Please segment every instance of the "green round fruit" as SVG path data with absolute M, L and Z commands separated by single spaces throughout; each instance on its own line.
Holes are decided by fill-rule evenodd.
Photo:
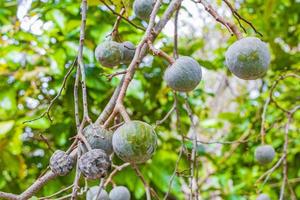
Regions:
M 273 147 L 270 145 L 262 145 L 258 147 L 257 147 L 255 151 L 255 157 L 259 164 L 263 164 L 262 165 L 270 163 L 274 159 L 275 155 L 275 151 Z
M 115 187 L 110 191 L 109 196 L 110 200 L 130 200 L 131 196 L 129 190 L 128 191 L 127 187 L 123 186 L 118 186 L 116 187 Z
M 122 58 L 121 63 L 128 64 L 130 64 L 135 54 L 135 47 L 131 42 L 127 41 L 125 42 L 124 42 L 120 44 L 122 48 Z
M 271 200 L 271 198 L 266 194 L 261 194 L 255 199 L 258 200 Z
M 103 128 L 100 125 L 96 124 L 92 124 L 94 125 L 89 125 L 83 129 L 83 134 L 86 138 L 92 149 L 101 149 L 105 151 L 108 155 L 112 153 L 113 152 L 112 143 L 112 138 L 113 132 L 111 131 L 109 131 Z
M 152 10 L 153 10 L 155 1 L 153 0 L 135 0 L 133 5 L 133 9 L 136 16 L 141 19 L 147 21 L 149 20 Z
M 197 61 L 190 57 L 185 56 L 181 56 L 183 57 L 178 58 L 172 65 L 167 68 L 164 74 L 164 79 L 169 87 L 176 91 L 185 92 L 192 91 L 198 85 L 201 80 L 202 76 L 202 71 L 200 66 Z
M 98 199 L 96 199 L 97 193 L 98 195 L 99 187 L 100 186 L 92 186 L 94 187 L 90 187 L 87 192 L 86 195 L 86 200 L 112 200 L 109 197 L 108 193 L 105 191 L 107 190 L 101 189 L 101 193 L 99 194 Z
M 259 39 L 255 37 L 247 37 L 237 41 L 230 46 L 227 51 L 225 55 L 226 60 L 226 64 L 229 69 L 233 74 L 242 79 L 247 80 L 254 80 L 263 77 L 267 71 L 268 67 L 270 63 L 270 53 L 266 44 Z
M 118 157 L 122 159 L 123 161 L 137 164 L 147 162 L 145 161 L 149 160 L 155 151 L 157 144 L 157 137 L 153 127 L 146 123 L 141 121 L 131 121 L 126 123 L 117 129 L 114 134 L 112 140 L 114 152 L 116 153 Z
M 120 44 L 116 42 L 112 41 L 104 41 L 104 42 L 98 45 L 95 50 L 95 55 L 96 59 L 100 62 L 100 64 L 106 67 L 112 67 L 120 64 L 122 57 L 122 49 Z

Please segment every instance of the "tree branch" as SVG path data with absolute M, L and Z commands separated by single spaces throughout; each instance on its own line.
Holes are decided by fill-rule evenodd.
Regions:
M 163 58 L 169 62 L 171 64 L 172 64 L 176 61 L 174 59 L 165 52 L 159 49 L 157 49 L 155 48 L 150 40 L 147 41 L 149 49 L 151 50 L 154 55 L 159 56 Z
M 52 122 L 51 116 L 50 115 L 50 111 L 54 104 L 57 99 L 61 96 L 62 92 L 65 88 L 67 81 L 72 72 L 75 67 L 75 66 L 77 63 L 77 57 L 76 57 L 71 66 L 66 74 L 63 79 L 62 85 L 59 91 L 55 97 L 50 101 L 50 103 L 47 108 L 45 112 L 43 112 L 40 116 L 36 118 L 31 120 L 27 120 L 23 122 L 24 124 L 27 123 L 35 121 L 44 117 L 47 116 L 50 121 Z
M 240 25 L 241 28 L 246 32 L 245 28 L 244 28 L 240 22 L 240 20 L 241 20 L 248 24 L 254 31 L 254 32 L 258 34 L 262 37 L 263 35 L 256 29 L 252 23 L 241 16 L 237 11 L 230 3 L 228 0 L 223 0 L 225 3 L 230 9 L 233 15 L 237 20 Z
M 27 189 L 21 194 L 19 195 L 12 194 L 10 193 L 0 192 L 0 198 L 3 198 L 13 200 L 19 200 L 28 199 L 32 196 L 44 185 L 49 181 L 58 176 L 51 171 L 48 171 L 46 174 L 39 178 Z
M 237 38 L 237 39 L 241 39 L 242 38 L 242 34 L 239 30 L 237 26 L 233 23 L 227 21 L 217 13 L 217 11 L 209 4 L 204 0 L 198 0 L 197 2 L 203 5 L 205 9 L 210 15 L 214 17 L 216 21 L 222 24 L 227 28 L 230 33 L 234 34 Z
M 137 25 L 131 21 L 127 18 L 122 15 L 121 15 L 112 9 L 104 0 L 100 0 L 100 2 L 102 2 L 113 14 L 118 16 L 125 20 L 125 21 L 136 28 L 141 30 L 144 31 L 146 30 L 142 27 L 138 25 Z

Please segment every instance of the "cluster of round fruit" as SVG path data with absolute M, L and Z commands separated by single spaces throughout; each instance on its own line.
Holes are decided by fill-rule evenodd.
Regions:
M 111 131 L 105 129 L 101 126 L 97 124 L 91 124 L 84 128 L 83 133 L 92 149 L 82 154 L 78 161 L 78 166 L 83 176 L 89 179 L 95 179 L 104 178 L 109 173 L 111 166 L 111 162 L 109 155 L 113 152 L 121 159 L 125 162 L 128 162 L 132 164 L 138 164 L 143 163 L 150 159 L 155 151 L 157 144 L 157 136 L 152 126 L 142 121 L 130 121 L 117 128 L 114 133 Z M 50 159 L 50 167 L 53 173 L 62 176 L 67 175 L 72 169 L 75 163 L 75 159 L 62 150 L 56 150 Z M 111 198 L 111 200 L 118 200 L 115 198 Z
M 95 56 L 96 58 L 101 64 L 102 65 L 106 67 L 113 67 L 120 64 L 129 64 L 133 58 L 135 53 L 135 47 L 132 43 L 128 41 L 121 43 L 116 42 L 111 40 L 106 40 L 108 41 L 105 41 L 96 47 L 95 52 Z
M 84 176 L 89 179 L 97 179 L 105 177 L 108 174 L 111 167 L 111 161 L 109 156 L 113 151 L 121 160 L 134 164 L 143 163 L 150 159 L 155 151 L 157 144 L 157 136 L 151 125 L 141 121 L 130 121 L 117 128 L 115 132 L 110 131 L 97 124 L 93 124 L 89 125 L 83 130 L 83 134 L 91 146 L 92 150 L 85 152 L 78 161 L 78 165 L 79 169 Z M 226 60 L 226 64 L 230 71 L 238 77 L 247 80 L 253 80 L 262 77 L 267 71 L 270 60 L 270 55 L 267 46 L 260 39 L 253 37 L 249 37 L 238 40 L 230 46 L 225 55 Z M 176 91 L 183 92 L 189 92 L 196 88 L 202 77 L 202 72 L 201 67 L 196 60 L 187 56 L 181 56 L 172 63 L 166 70 L 164 74 L 164 79 L 169 87 Z M 121 64 L 129 64 L 133 59 L 135 52 L 135 46 L 129 41 L 119 43 L 108 39 L 96 47 L 95 56 L 102 66 L 111 67 Z M 71 171 L 75 162 L 74 158 L 61 150 L 57 150 L 52 156 L 50 160 L 50 167 L 54 174 L 63 176 Z M 134 5 L 134 11 L 136 16 L 144 20 L 148 20 L 154 5 L 154 0 L 135 0 Z M 276 151 L 270 146 L 264 145 L 257 148 L 255 154 L 257 161 L 261 164 L 267 164 L 273 160 Z M 266 199 L 266 194 L 261 194 L 258 200 Z M 109 197 L 112 200 L 118 200 L 111 197 L 111 191 Z M 107 195 L 104 189 L 102 193 Z M 128 192 L 130 200 L 130 194 L 126 187 Z
M 92 186 L 94 187 L 90 187 L 86 195 L 86 200 L 130 200 L 131 195 L 130 194 L 129 190 L 124 186 L 119 186 L 115 187 L 111 190 L 109 194 L 108 194 L 106 190 L 102 189 L 101 188 L 101 191 L 99 186 Z M 100 190 L 100 194 L 98 195 L 98 193 Z M 97 199 L 97 194 L 98 196 L 98 198 Z
M 270 61 L 270 55 L 266 44 L 259 39 L 254 37 L 248 37 L 239 40 L 230 46 L 225 55 L 227 66 L 231 72 L 241 79 L 249 80 L 253 80 L 264 76 L 268 68 Z M 189 92 L 196 88 L 200 81 L 201 81 L 202 75 L 201 67 L 196 60 L 187 56 L 181 56 L 167 68 L 164 74 L 164 79 L 169 87 L 176 91 L 183 92 Z M 129 42 L 119 43 L 112 41 L 105 41 L 96 48 L 95 54 L 98 61 L 104 66 L 115 66 L 121 62 L 126 63 L 130 63 L 134 55 L 134 45 Z

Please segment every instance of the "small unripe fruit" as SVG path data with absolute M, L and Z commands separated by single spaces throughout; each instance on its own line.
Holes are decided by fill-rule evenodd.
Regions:
M 99 186 L 92 186 L 94 187 L 90 187 L 87 192 L 86 195 L 86 200 L 112 200 L 110 199 L 109 198 L 108 194 L 102 187 L 101 192 L 99 195 L 97 199 L 96 198 L 97 195 L 99 190 Z
M 202 75 L 202 71 L 200 66 L 197 61 L 190 57 L 185 56 L 181 56 L 183 57 L 178 58 L 172 65 L 167 68 L 164 74 L 164 79 L 167 83 L 167 85 L 176 91 L 185 92 L 191 91 L 196 88 L 196 87 L 199 83 L 201 81 Z
M 266 164 L 271 163 L 275 156 L 275 151 L 273 147 L 269 145 L 263 145 L 258 147 L 257 147 L 255 151 L 255 157 L 258 162 L 259 163 L 263 165 Z
M 96 149 L 101 149 L 105 151 L 108 155 L 112 153 L 113 152 L 112 143 L 112 138 L 113 132 L 111 131 L 109 131 L 103 128 L 99 125 L 98 124 L 94 124 L 92 125 L 88 125 L 88 126 L 84 128 L 83 133 L 91 147 L 91 148 Z
M 155 151 L 157 144 L 157 137 L 153 127 L 148 124 L 144 122 L 138 121 L 131 121 L 126 123 L 120 127 L 116 130 L 113 136 L 113 147 L 114 151 L 123 161 L 133 163 L 137 163 L 137 164 L 146 162 L 152 156 Z
M 261 194 L 255 199 L 258 200 L 271 200 L 271 198 L 266 194 Z
M 122 58 L 121 62 L 125 64 L 130 64 L 135 54 L 135 47 L 131 42 L 127 41 L 125 42 L 124 42 L 120 44 L 122 48 Z
M 115 187 L 110 191 L 109 196 L 110 200 L 130 200 L 131 195 L 130 194 L 129 189 L 128 191 L 127 187 L 122 186 L 119 186 Z
M 120 64 L 122 57 L 122 50 L 120 44 L 116 42 L 112 41 L 104 41 L 104 42 L 98 45 L 95 50 L 95 55 L 96 59 L 100 62 L 100 64 L 106 67 L 112 67 Z
M 136 16 L 141 19 L 147 21 L 149 20 L 152 10 L 153 10 L 155 1 L 153 0 L 135 0 L 133 5 L 133 9 Z
M 255 37 L 247 37 L 237 41 L 230 46 L 227 51 L 225 55 L 226 60 L 226 64 L 230 71 L 238 77 L 245 80 L 254 80 L 263 77 L 267 71 L 268 67 L 270 63 L 270 54 L 267 45 L 259 39 Z
M 68 174 L 72 169 L 75 163 L 73 158 L 65 152 L 60 150 L 56 150 L 53 154 L 50 159 L 50 164 L 49 162 L 50 168 L 54 174 L 56 174 L 60 176 L 64 176 Z
M 111 162 L 109 158 L 105 152 L 103 150 L 99 149 L 92 149 L 81 156 L 78 163 L 79 169 L 86 178 L 91 179 L 95 179 L 104 178 L 108 173 L 111 167 Z

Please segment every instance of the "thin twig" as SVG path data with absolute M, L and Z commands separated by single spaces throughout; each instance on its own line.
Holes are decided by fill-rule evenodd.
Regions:
M 246 33 L 246 31 L 240 22 L 239 19 L 243 21 L 249 25 L 254 31 L 254 32 L 258 34 L 262 37 L 263 36 L 254 26 L 251 22 L 247 20 L 238 13 L 236 9 L 232 6 L 228 0 L 223 0 L 225 3 L 230 9 L 234 16 L 238 21 L 241 27 Z
M 112 9 L 104 0 L 100 0 L 100 2 L 102 2 L 113 14 L 118 16 L 125 20 L 125 21 L 136 28 L 141 30 L 144 31 L 146 30 L 142 27 L 138 25 L 137 25 L 131 21 L 127 18 L 122 15 L 121 15 Z
M 244 140 L 240 141 L 242 140 L 227 141 L 208 141 L 198 140 L 199 139 L 195 140 L 198 142 L 196 143 L 205 144 L 229 144 L 242 143 L 246 143 L 250 140 Z M 185 139 L 187 139 L 191 141 L 192 141 L 195 139 L 185 136 Z
M 290 111 L 284 108 L 277 103 L 273 97 L 273 94 L 275 89 L 279 83 L 281 81 L 287 78 L 292 77 L 300 79 L 300 76 L 295 74 L 286 74 L 282 76 L 281 76 L 275 80 L 271 86 L 269 91 L 269 95 L 264 105 L 263 110 L 261 117 L 262 118 L 261 123 L 261 129 L 260 131 L 262 143 L 263 145 L 265 142 L 265 137 L 266 133 L 265 126 L 267 108 L 271 102 L 273 102 L 277 108 L 278 108 L 284 112 L 288 114 L 294 111 L 292 110 L 290 110 Z M 296 106 L 294 109 L 298 109 Z
M 190 186 L 191 192 L 191 198 L 192 200 L 194 195 L 195 197 L 195 199 L 198 200 L 198 185 L 197 175 L 194 174 L 198 172 L 194 170 L 197 162 L 197 138 L 196 125 L 194 121 L 193 114 L 192 110 L 188 101 L 188 94 L 186 94 L 185 99 L 185 106 L 191 123 L 191 127 L 193 135 L 193 145 L 191 159 L 191 164 L 190 168 L 191 172 Z M 195 192 L 193 190 L 193 183 L 195 183 Z M 195 195 L 193 194 L 195 193 Z
M 108 81 L 111 81 L 113 77 L 124 74 L 128 73 L 127 72 L 127 70 L 123 70 L 123 71 L 116 72 L 111 74 L 105 75 L 107 77 Z
M 123 77 L 120 82 L 116 89 L 115 89 L 113 94 L 109 101 L 97 119 L 95 123 L 96 124 L 102 124 L 106 121 L 113 111 L 114 108 L 122 86 L 124 81 L 124 77 Z
M 179 6 L 176 11 L 175 13 L 174 24 L 174 44 L 173 55 L 174 59 L 177 59 L 178 57 L 178 19 L 179 13 L 181 6 Z
M 130 118 L 127 112 L 125 106 L 124 108 L 123 104 L 120 104 L 118 108 L 117 108 L 119 112 L 123 118 L 125 122 L 129 122 L 130 120 Z
M 288 119 L 285 127 L 284 138 L 283 156 L 284 157 L 283 164 L 283 177 L 279 200 L 283 200 L 284 196 L 285 188 L 286 184 L 288 184 L 288 165 L 287 161 L 288 149 L 288 138 L 289 128 L 292 118 L 292 114 L 288 114 L 287 117 Z
M 137 175 L 141 180 L 144 185 L 145 189 L 146 195 L 147 200 L 151 200 L 151 197 L 150 188 L 142 173 L 140 171 L 138 167 L 134 164 L 132 166 L 135 171 Z
M 69 186 L 65 188 L 64 188 L 53 194 L 45 197 L 41 197 L 38 199 L 43 200 L 46 199 L 44 200 L 51 199 L 53 197 L 58 195 L 72 188 L 73 186 L 73 184 Z
M 156 126 L 158 126 L 165 122 L 173 112 L 174 111 L 176 106 L 175 101 L 173 105 L 171 108 L 168 112 L 163 118 L 163 119 L 156 121 Z
M 185 148 L 185 139 L 183 133 L 182 135 L 181 124 L 179 109 L 179 106 L 176 92 L 174 92 L 174 100 L 176 115 L 176 127 L 177 131 L 181 136 L 181 142 L 180 151 L 177 160 L 175 164 L 175 167 L 172 175 L 169 181 L 167 193 L 165 194 L 164 199 L 165 200 L 168 198 L 169 194 L 171 191 L 173 181 L 177 173 L 179 165 L 179 163 L 184 152 Z
M 99 188 L 97 192 L 96 199 L 95 197 L 96 200 L 100 198 L 100 195 L 102 191 L 104 183 L 104 178 L 101 178 L 99 185 Z
M 207 12 L 213 17 L 214 17 L 216 21 L 222 24 L 227 28 L 230 33 L 234 34 L 237 38 L 237 39 L 241 39 L 242 38 L 242 34 L 239 30 L 237 26 L 233 23 L 227 21 L 217 13 L 217 11 L 208 3 L 204 0 L 198 0 L 197 2 L 202 4 Z
M 82 135 L 82 131 L 86 121 L 90 122 L 91 123 L 88 113 L 87 96 L 85 71 L 83 59 L 83 49 L 85 36 L 85 32 L 87 13 L 87 0 L 82 0 L 81 5 L 81 17 L 80 36 L 79 40 L 78 57 L 78 65 L 75 84 L 74 89 L 75 98 L 78 98 L 78 86 L 79 77 L 77 76 L 81 75 L 82 98 L 83 104 L 83 118 L 79 127 L 79 123 L 78 108 L 78 99 L 75 103 L 75 116 L 76 120 L 77 134 L 81 139 L 85 137 L 83 136 Z M 78 164 L 80 162 L 77 162 L 76 166 L 76 173 L 73 185 L 73 189 L 71 197 L 71 200 L 75 200 L 77 198 L 77 194 L 79 187 L 79 180 L 81 175 Z M 80 159 L 81 153 L 81 141 L 78 141 L 77 160 L 77 161 Z M 90 148 L 89 144 L 85 141 L 83 142 L 87 145 L 86 146 Z M 80 74 L 79 72 L 80 69 Z
M 109 35 L 111 36 L 113 40 L 118 39 L 118 41 L 120 41 L 119 39 L 119 35 L 118 28 L 123 15 L 124 15 L 125 11 L 125 8 L 122 8 L 119 15 L 118 14 L 117 19 L 113 27 L 112 31 Z
M 284 156 L 282 156 L 276 163 L 276 164 L 262 175 L 260 176 L 256 182 L 256 184 L 262 180 L 264 178 L 265 178 L 263 184 L 261 185 L 264 185 L 268 180 L 270 176 L 281 164 L 284 159 Z
M 116 173 L 122 170 L 131 164 L 129 163 L 125 163 L 120 166 L 116 166 L 115 168 L 110 174 L 106 180 L 104 184 L 104 188 L 105 187 L 111 182 L 113 177 L 114 177 Z
M 172 185 L 175 177 L 176 176 L 179 165 L 179 163 L 183 154 L 184 150 L 184 144 L 181 144 L 180 151 L 177 159 L 175 165 L 173 173 L 171 176 L 170 180 L 169 181 L 167 193 L 165 195 L 163 199 L 166 200 L 167 200 L 168 197 L 170 192 L 171 192 Z
M 47 116 L 50 121 L 52 121 L 50 114 L 50 111 L 54 104 L 57 99 L 61 96 L 62 92 L 65 88 L 68 78 L 71 74 L 76 65 L 77 61 L 77 57 L 76 57 L 73 62 L 71 66 L 66 74 L 63 79 L 62 85 L 59 91 L 56 95 L 50 102 L 50 103 L 47 108 L 45 112 L 44 112 L 38 117 L 34 119 L 24 121 L 23 124 L 35 121 L 44 117 Z
M 165 52 L 159 49 L 157 49 L 155 48 L 150 40 L 147 41 L 149 49 L 151 50 L 154 55 L 159 56 L 165 59 L 171 64 L 172 64 L 176 61 L 174 59 Z

